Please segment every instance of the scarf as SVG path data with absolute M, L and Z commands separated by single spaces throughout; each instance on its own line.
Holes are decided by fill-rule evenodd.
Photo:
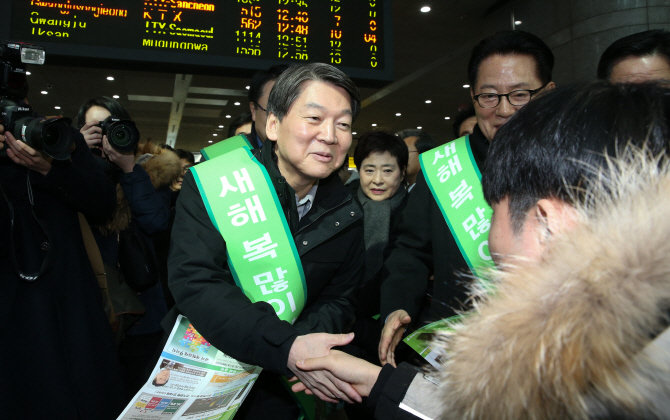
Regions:
M 383 263 L 383 253 L 388 243 L 390 225 L 391 213 L 400 206 L 406 194 L 406 190 L 403 184 L 390 199 L 382 201 L 376 201 L 372 200 L 365 195 L 359 186 L 357 196 L 363 208 L 364 214 L 364 239 L 366 251 L 365 274 L 364 281 L 370 280 L 379 270 Z

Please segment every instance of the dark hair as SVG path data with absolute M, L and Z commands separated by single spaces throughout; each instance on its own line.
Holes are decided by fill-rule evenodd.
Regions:
M 409 137 L 417 137 L 415 144 L 415 146 L 419 154 L 434 148 L 438 146 L 431 135 L 425 131 L 417 129 L 405 129 L 395 133 L 403 140 Z
M 361 169 L 362 161 L 368 157 L 371 153 L 380 153 L 389 152 L 392 156 L 396 158 L 400 171 L 404 172 L 408 165 L 409 154 L 407 146 L 400 137 L 391 133 L 382 131 L 371 131 L 363 134 L 359 139 L 354 152 L 354 163 L 359 170 Z
M 497 33 L 484 39 L 477 45 L 473 49 L 468 66 L 468 78 L 472 89 L 474 89 L 476 84 L 480 65 L 484 60 L 493 55 L 527 55 L 533 57 L 537 66 L 537 75 L 543 85 L 549 83 L 552 79 L 552 74 L 554 63 L 554 57 L 550 48 L 537 36 L 527 32 L 506 30 Z
M 619 39 L 614 42 L 605 50 L 600 59 L 597 71 L 597 77 L 604 80 L 609 79 L 613 69 L 616 64 L 629 57 L 638 57 L 658 55 L 664 55 L 667 60 L 670 60 L 670 32 L 658 29 L 656 30 L 650 30 L 633 34 Z
M 174 149 L 174 151 L 180 159 L 183 159 L 187 161 L 192 165 L 196 164 L 195 163 L 195 158 L 192 152 L 182 149 Z
M 455 139 L 460 137 L 460 133 L 461 125 L 468 119 L 472 117 L 476 117 L 474 105 L 470 104 L 467 108 L 459 111 L 454 118 L 452 128 Z
M 619 85 L 612 85 L 606 82 L 592 82 L 557 89 L 533 100 L 516 113 L 497 133 L 491 144 L 482 181 L 484 197 L 491 206 L 509 196 L 509 211 L 515 232 L 519 232 L 524 223 L 526 212 L 542 198 L 555 197 L 571 203 L 584 198 L 578 194 L 581 185 L 593 176 L 593 168 L 606 166 L 605 155 L 613 156 L 628 144 L 640 146 L 645 143 L 652 154 L 666 153 L 670 136 L 670 90 L 654 83 Z
M 245 112 L 238 115 L 231 123 L 228 130 L 228 138 L 233 137 L 237 129 L 245 124 L 253 122 L 252 116 L 250 112 Z
M 281 121 L 288 112 L 291 106 L 302 92 L 304 82 L 311 81 L 317 81 L 329 83 L 345 90 L 350 96 L 352 116 L 352 120 L 355 120 L 360 110 L 360 94 L 358 89 L 352 80 L 343 72 L 337 68 L 331 65 L 322 63 L 312 63 L 303 65 L 292 65 L 278 78 L 270 94 L 267 107 L 268 113 L 273 113 Z
M 171 146 L 167 144 L 163 143 L 157 145 L 160 149 L 174 151 L 175 149 Z
M 122 119 L 131 120 L 130 116 L 123 106 L 117 100 L 104 96 L 92 98 L 87 100 L 81 105 L 76 118 L 76 128 L 80 129 L 86 124 L 86 114 L 88 110 L 94 106 L 98 106 L 108 110 L 112 115 Z
M 264 87 L 268 82 L 276 80 L 289 66 L 284 64 L 271 66 L 268 70 L 262 70 L 255 73 L 251 80 L 249 87 L 248 96 L 249 102 L 257 104 L 260 97 L 262 96 Z

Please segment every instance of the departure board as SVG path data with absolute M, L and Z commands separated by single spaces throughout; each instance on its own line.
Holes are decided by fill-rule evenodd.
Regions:
M 163 0 L 61 0 L 53 1 L 11 0 L 11 13 L 6 13 L 0 33 L 4 39 L 31 42 L 46 47 L 48 64 L 50 55 L 58 57 L 94 57 L 102 59 L 188 65 L 213 68 L 264 69 L 279 63 L 322 62 L 338 66 L 355 78 L 390 81 L 392 77 L 390 0 L 220 0 L 198 1 Z

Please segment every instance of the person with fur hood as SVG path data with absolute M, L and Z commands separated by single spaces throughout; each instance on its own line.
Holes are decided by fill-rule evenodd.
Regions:
M 90 148 L 101 158 L 97 160 L 116 185 L 117 201 L 112 217 L 105 223 L 92 226 L 92 231 L 101 255 L 109 285 L 117 285 L 126 281 L 128 285 L 132 285 L 131 279 L 124 277 L 119 266 L 119 237 L 123 232 L 134 231 L 136 238 L 143 242 L 151 260 L 146 263 L 155 267 L 154 274 L 158 275 L 151 235 L 167 230 L 170 216 L 171 193 L 170 186 L 182 175 L 182 165 L 176 153 L 149 143 L 139 145 L 134 153 L 122 153 L 111 147 L 98 124 L 110 115 L 129 120 L 130 116 L 117 101 L 106 97 L 97 97 L 82 103 L 77 119 L 81 132 Z M 112 304 L 117 315 L 129 312 L 136 316 L 119 316 L 122 325 L 116 325 L 120 357 L 124 371 L 127 395 L 131 398 L 146 380 L 145 366 L 151 363 L 154 352 L 162 337 L 161 319 L 168 314 L 161 283 L 157 282 L 146 290 L 126 290 L 116 293 L 110 288 Z
M 496 290 L 473 286 L 476 309 L 435 340 L 444 349 L 446 361 L 438 371 L 420 371 L 406 364 L 381 368 L 340 352 L 297 363 L 304 370 L 326 370 L 352 385 L 374 408 L 377 419 L 653 419 L 670 418 L 670 333 L 668 311 L 670 304 L 670 226 L 667 215 L 670 204 L 670 163 L 667 158 L 670 135 L 670 89 L 658 85 L 610 85 L 601 82 L 556 89 L 525 106 L 494 136 L 482 180 L 485 198 L 494 211 L 488 244 L 499 271 L 490 273 Z

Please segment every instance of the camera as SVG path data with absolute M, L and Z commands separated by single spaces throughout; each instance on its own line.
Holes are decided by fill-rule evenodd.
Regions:
M 0 97 L 0 124 L 17 138 L 36 150 L 40 150 L 50 157 L 59 160 L 67 160 L 70 156 L 70 147 L 73 141 L 72 131 L 70 127 L 71 120 L 66 118 L 53 118 L 47 119 L 36 117 L 31 107 L 23 102 L 28 90 L 25 64 L 44 64 L 45 58 L 44 48 L 36 45 L 23 42 L 7 41 L 0 41 Z
M 134 122 L 130 120 L 124 120 L 112 115 L 111 115 L 98 125 L 102 130 L 102 135 L 106 136 L 111 146 L 116 150 L 120 152 L 134 152 L 139 139 L 139 132 Z

